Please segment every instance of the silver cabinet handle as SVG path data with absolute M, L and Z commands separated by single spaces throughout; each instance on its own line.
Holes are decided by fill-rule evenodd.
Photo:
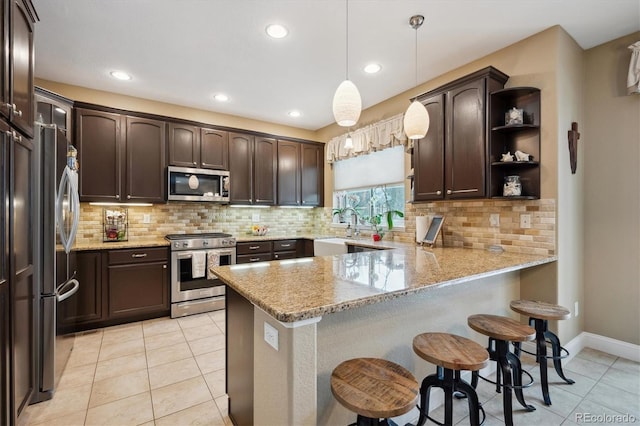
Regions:
M 120 195 L 118 194 L 116 194 L 115 198 L 119 200 L 120 199 Z
M 478 192 L 478 189 L 464 189 L 466 190 L 462 190 L 448 191 L 449 194 L 454 193 L 465 193 Z
M 16 105 L 14 104 L 12 105 L 14 112 L 14 114 L 18 116 L 18 117 L 22 117 L 23 114 L 21 110 L 18 110 Z
M 442 191 L 438 190 L 437 192 L 436 190 L 436 195 L 441 195 L 442 193 Z
M 148 254 L 147 253 L 137 254 L 135 253 L 130 256 L 133 258 L 142 258 L 147 257 Z
M 255 262 L 260 260 L 260 258 L 250 258 L 249 261 L 251 262 Z
M 290 247 L 292 245 L 290 244 L 281 244 L 281 247 L 286 248 L 286 247 Z
M 131 199 L 131 195 L 127 195 L 127 199 Z
M 167 269 L 167 265 L 163 265 L 163 269 Z
M 447 194 L 452 194 L 452 191 L 451 190 L 447 190 Z
M 14 107 L 16 105 L 8 103 L 3 103 L 1 104 L 0 105 L 5 108 L 7 108 L 10 112 Z
M 256 250 L 260 248 L 260 246 L 249 246 L 249 250 Z

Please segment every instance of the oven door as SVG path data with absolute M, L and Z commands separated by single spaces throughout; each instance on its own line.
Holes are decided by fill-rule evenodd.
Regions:
M 176 251 L 171 253 L 171 303 L 193 300 L 224 295 L 225 293 L 225 286 L 223 282 L 217 278 L 211 279 L 207 279 L 206 275 L 201 278 L 193 278 L 192 273 L 192 267 L 193 251 Z M 235 264 L 236 254 L 235 248 L 227 248 L 229 249 L 207 250 L 207 252 L 215 252 L 219 257 L 219 263 L 221 266 Z

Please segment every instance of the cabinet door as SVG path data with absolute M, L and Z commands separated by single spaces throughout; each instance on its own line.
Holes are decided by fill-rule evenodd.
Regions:
M 447 92 L 446 118 L 447 122 L 447 135 L 445 153 L 445 168 L 447 172 L 445 180 L 445 187 L 448 198 L 461 198 L 484 197 L 485 193 L 486 110 L 485 105 L 485 79 L 479 79 Z
M 79 193 L 81 201 L 92 201 L 115 202 L 124 201 L 125 197 L 121 192 L 122 184 L 122 178 L 121 167 L 123 163 L 122 159 L 124 155 L 121 140 L 121 116 L 117 114 L 78 108 L 75 119 L 79 166 Z
M 168 287 L 168 275 L 167 262 L 156 262 L 154 263 L 132 264 L 109 266 L 109 285 L 108 289 L 109 311 L 109 318 L 135 317 L 137 315 L 169 310 Z
M 228 170 L 229 144 L 228 132 L 213 129 L 201 128 L 200 131 L 200 167 L 208 169 L 213 169 Z
M 12 414 L 10 406 L 11 402 L 10 371 L 10 362 L 12 346 L 10 339 L 10 316 L 12 312 L 9 291 L 9 272 L 8 209 L 10 204 L 8 200 L 9 184 L 8 165 L 10 137 L 5 133 L 10 128 L 4 122 L 0 122 L 0 424 L 5 425 L 11 424 Z
M 34 210 L 32 193 L 34 189 L 33 172 L 33 142 L 25 138 L 18 138 L 13 141 L 10 158 L 13 174 L 10 178 L 11 187 L 9 212 L 10 220 L 10 243 L 12 264 L 10 266 L 10 300 L 12 312 L 13 355 L 13 381 L 14 409 L 17 416 L 28 403 L 34 390 L 35 382 L 35 327 L 34 317 L 35 313 L 34 240 Z
M 430 119 L 430 126 L 427 134 L 424 138 L 414 142 L 414 201 L 420 201 L 444 199 L 444 145 L 445 141 L 444 102 L 444 95 L 440 94 L 426 99 L 422 101 L 428 112 Z
M 76 273 L 80 285 L 75 295 L 59 303 L 57 316 L 59 333 L 65 333 L 81 329 L 83 324 L 92 323 L 105 319 L 106 315 L 103 302 L 103 284 L 102 261 L 101 251 L 81 251 L 76 253 L 77 265 Z
M 199 166 L 200 159 L 199 134 L 199 128 L 195 126 L 190 126 L 181 124 L 169 123 L 169 165 L 195 168 Z
M 276 202 L 276 179 L 277 157 L 277 143 L 276 139 L 257 137 L 254 144 L 254 204 L 267 205 L 274 205 Z
M 319 145 L 305 144 L 301 144 L 301 167 L 300 176 L 301 202 L 303 206 L 323 206 L 324 187 L 323 180 L 324 173 L 323 150 L 323 146 Z
M 278 205 L 300 205 L 300 143 L 290 141 L 278 140 L 278 170 L 277 177 L 278 197 Z
M 11 93 L 10 56 L 8 53 L 10 40 L 9 39 L 9 21 L 11 1 L 7 0 L 2 0 L 0 3 L 0 29 L 2 37 L 2 55 L 0 55 L 0 86 L 0 95 L 1 99 L 0 106 L 0 114 L 9 121 L 11 117 Z
M 5 282 L 0 282 L 0 424 L 7 425 L 13 423 L 9 420 L 12 418 L 10 406 L 10 353 L 11 343 L 9 338 L 10 334 L 9 326 L 10 322 L 9 317 L 11 310 L 10 311 L 8 284 Z
M 230 182 L 230 202 L 237 204 L 253 204 L 253 145 L 254 137 L 249 135 L 234 133 L 229 133 L 229 160 Z
M 33 136 L 34 110 L 34 87 L 33 83 L 34 71 L 34 23 L 22 0 L 11 0 L 12 7 L 10 28 L 11 32 L 10 41 L 10 55 L 12 87 L 12 102 L 14 106 L 11 116 L 12 123 L 30 137 Z
M 165 202 L 165 174 L 166 162 L 165 158 L 166 146 L 166 123 L 162 121 L 126 116 L 126 201 L 137 202 Z

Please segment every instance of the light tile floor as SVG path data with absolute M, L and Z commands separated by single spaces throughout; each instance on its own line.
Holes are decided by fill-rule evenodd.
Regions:
M 74 350 L 53 399 L 28 407 L 19 420 L 20 426 L 43 425 L 110 425 L 114 426 L 137 425 L 232 425 L 227 413 L 227 398 L 225 394 L 225 323 L 224 310 L 178 319 L 163 318 L 102 329 L 78 336 Z M 549 377 L 552 406 L 544 406 L 539 383 L 524 390 L 525 400 L 536 407 L 536 411 L 527 412 L 514 400 L 514 424 L 519 425 L 552 425 L 640 423 L 640 364 L 595 350 L 586 348 L 564 365 L 565 375 L 577 382 L 572 385 L 565 384 L 550 366 Z M 503 425 L 502 396 L 496 393 L 494 385 L 481 381 L 477 392 L 487 414 L 486 426 Z M 468 424 L 466 401 L 454 401 L 454 423 Z M 523 366 L 538 380 L 538 367 L 532 357 L 523 354 Z M 439 407 L 430 414 L 435 418 L 443 420 L 443 407 Z M 587 422 L 586 414 L 604 417 Z M 621 415 L 633 416 L 626 421 Z

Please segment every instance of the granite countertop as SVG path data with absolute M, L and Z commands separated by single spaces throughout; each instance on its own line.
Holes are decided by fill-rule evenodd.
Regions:
M 127 241 L 122 241 L 104 242 L 100 241 L 80 242 L 76 241 L 73 250 L 79 251 L 100 250 L 120 249 L 131 248 L 154 247 L 167 247 L 171 244 L 165 238 L 153 238 L 151 239 L 135 239 Z
M 394 246 L 394 249 L 369 251 L 358 253 L 215 267 L 215 273 L 228 285 L 254 304 L 278 320 L 284 322 L 294 322 L 354 308 L 420 292 L 556 261 L 557 256 L 544 256 L 506 252 L 498 253 L 476 249 L 447 247 L 441 248 L 424 248 L 414 244 L 381 241 L 377 243 L 355 239 L 354 244 L 372 246 L 379 248 Z

